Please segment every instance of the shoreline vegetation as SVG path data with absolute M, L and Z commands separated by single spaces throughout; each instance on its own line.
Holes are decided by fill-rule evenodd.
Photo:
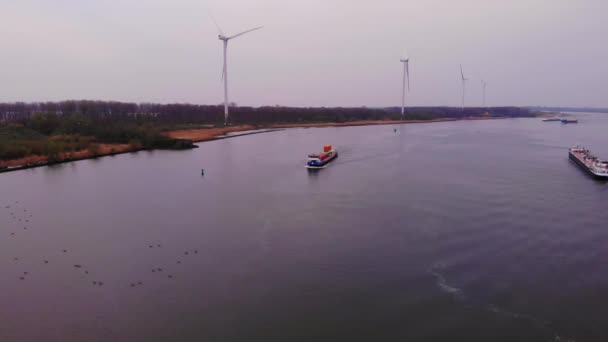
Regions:
M 399 108 L 345 108 L 235 107 L 231 109 L 231 124 L 223 127 L 223 106 L 207 106 L 180 104 L 141 104 L 93 101 L 66 101 L 54 103 L 20 103 L 0 104 L 0 172 L 11 171 L 146 150 L 161 149 L 178 150 L 196 148 L 194 143 L 268 132 L 290 128 L 334 127 L 407 124 L 468 120 L 482 120 L 546 115 L 528 109 L 516 107 L 461 108 L 439 107 L 422 107 L 408 108 L 402 121 Z

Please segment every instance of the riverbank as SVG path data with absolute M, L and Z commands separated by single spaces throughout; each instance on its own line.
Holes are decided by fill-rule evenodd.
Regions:
M 443 118 L 428 120 L 371 120 L 344 122 L 310 123 L 276 124 L 260 126 L 250 125 L 242 125 L 225 127 L 173 130 L 162 133 L 167 137 L 174 139 L 187 140 L 194 142 L 202 142 L 236 137 L 245 135 L 265 133 L 290 128 L 346 127 L 351 126 L 385 125 L 431 123 L 454 121 L 485 120 L 504 119 L 505 117 L 482 116 L 484 117 Z M 47 156 L 33 155 L 18 159 L 0 161 L 0 173 L 75 161 L 141 151 L 143 147 L 126 144 L 96 144 L 96 148 L 61 154 L 58 158 L 50 162 Z
M 220 139 L 230 133 L 244 132 L 248 131 L 259 130 L 266 132 L 283 129 L 294 128 L 309 128 L 332 127 L 366 126 L 375 125 L 417 124 L 420 123 L 432 123 L 454 121 L 483 120 L 488 120 L 503 119 L 507 117 L 497 117 L 485 116 L 483 117 L 447 118 L 443 118 L 427 120 L 367 120 L 361 121 L 339 122 L 309 123 L 277 124 L 255 126 L 253 125 L 246 125 L 232 126 L 224 128 L 210 128 L 192 129 L 168 131 L 164 133 L 167 137 L 178 139 L 184 139 L 191 140 L 195 142 L 201 142 Z
M 190 140 L 196 142 L 202 142 L 206 141 L 215 140 L 219 137 L 224 136 L 227 134 L 232 133 L 250 131 L 260 129 L 260 127 L 252 125 L 238 125 L 240 126 L 235 126 L 211 128 L 202 128 L 179 130 L 175 130 L 164 132 L 164 135 L 170 138 L 177 139 L 183 139 Z
M 567 114 L 560 112 L 539 112 L 537 115 L 537 117 L 542 118 L 551 118 L 561 116 L 571 116 Z
M 128 144 L 95 144 L 95 148 L 72 152 L 65 153 L 61 153 L 58 158 L 51 161 L 47 156 L 37 155 L 31 155 L 23 158 L 0 161 L 0 173 L 5 172 L 21 170 L 31 168 L 58 164 L 82 160 L 115 155 L 126 153 L 136 152 L 142 150 L 141 146 L 135 146 Z
M 432 123 L 454 121 L 481 120 L 486 120 L 503 119 L 507 117 L 498 117 L 485 116 L 481 117 L 448 118 L 442 118 L 426 120 L 376 120 L 356 121 L 340 123 L 322 123 L 300 124 L 279 124 L 271 125 L 272 128 L 297 128 L 320 127 L 340 127 L 357 126 L 380 125 L 410 124 L 427 123 Z

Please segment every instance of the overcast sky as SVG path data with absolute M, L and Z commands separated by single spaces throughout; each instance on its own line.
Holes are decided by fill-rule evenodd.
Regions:
M 487 99 L 489 105 L 608 106 L 608 0 L 248 0 L 0 0 L 0 101 L 39 101 L 73 99 L 93 99 L 143 102 L 219 104 L 223 99 L 221 82 L 222 52 L 217 30 L 209 16 L 210 11 L 227 35 L 260 25 L 266 28 L 231 41 L 229 49 L 230 99 L 242 105 L 349 106 L 391 106 L 400 104 L 401 71 L 400 56 L 404 47 L 409 50 L 412 88 L 407 100 L 410 105 L 460 105 L 460 63 L 469 79 L 467 105 L 481 105 L 481 76 L 488 82 Z

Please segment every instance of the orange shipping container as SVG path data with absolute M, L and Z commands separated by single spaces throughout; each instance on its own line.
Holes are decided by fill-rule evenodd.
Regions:
M 332 146 L 330 145 L 325 145 L 324 148 L 324 152 L 328 152 L 332 150 Z

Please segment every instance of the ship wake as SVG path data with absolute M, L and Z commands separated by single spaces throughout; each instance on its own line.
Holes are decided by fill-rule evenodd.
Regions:
M 575 339 L 564 338 L 554 330 L 549 322 L 529 314 L 511 311 L 492 304 L 480 303 L 483 309 L 494 314 L 517 320 L 522 320 L 534 325 L 536 327 L 547 332 L 552 335 L 553 341 L 575 342 Z M 446 267 L 441 264 L 436 264 L 428 269 L 428 273 L 434 277 L 437 288 L 441 291 L 452 296 L 455 300 L 463 301 L 467 299 L 463 289 L 457 287 L 447 281 L 445 276 L 440 272 Z

